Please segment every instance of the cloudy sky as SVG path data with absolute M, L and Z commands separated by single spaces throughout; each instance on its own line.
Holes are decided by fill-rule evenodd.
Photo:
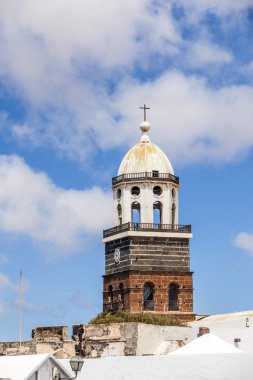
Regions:
M 253 178 L 253 0 L 134 0 L 53 0 L 0 0 L 0 291 L 0 340 L 19 339 L 19 271 L 23 270 L 24 338 L 29 339 L 32 327 L 47 325 L 70 325 L 85 322 L 101 311 L 104 253 L 101 241 L 103 228 L 112 226 L 111 176 L 116 175 L 122 156 L 140 138 L 139 125 L 143 116 L 138 108 L 145 103 L 152 107 L 147 116 L 151 126 L 151 139 L 165 151 L 172 163 L 176 175 L 180 176 L 180 224 L 192 224 L 194 236 L 191 245 L 191 267 L 194 272 L 195 313 L 218 313 L 252 309 L 253 231 Z

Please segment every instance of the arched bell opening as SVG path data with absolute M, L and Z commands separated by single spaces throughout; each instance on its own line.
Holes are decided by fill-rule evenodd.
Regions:
M 169 286 L 168 294 L 169 298 L 168 303 L 169 307 L 169 311 L 178 311 L 179 309 L 178 295 L 179 293 L 179 287 L 177 284 L 173 283 L 172 282 Z
M 121 196 L 122 192 L 120 188 L 118 188 L 116 194 L 117 199 L 120 200 L 121 198 Z
M 124 295 L 125 297 L 124 287 L 123 283 L 120 283 L 119 286 L 119 295 L 120 307 L 123 308 L 124 308 Z
M 109 302 L 112 303 L 113 303 L 113 288 L 111 284 L 108 289 L 109 293 Z
M 144 303 L 144 310 L 146 310 L 150 311 L 154 310 L 154 285 L 150 282 L 144 284 L 144 295 L 143 293 L 144 300 L 143 305 Z
M 119 285 L 120 295 L 122 300 L 124 300 L 124 287 L 123 283 L 120 283 Z
M 158 201 L 157 201 L 153 203 L 153 223 L 156 224 L 161 224 L 162 222 L 162 203 Z
M 133 202 L 131 206 L 131 219 L 133 224 L 134 222 L 134 225 L 138 225 L 141 221 L 140 214 L 140 203 L 138 202 Z
M 122 208 L 121 204 L 118 204 L 117 208 L 118 218 L 118 225 L 121 225 L 122 223 Z
M 171 219 L 172 221 L 171 220 L 172 225 L 175 225 L 176 209 L 176 207 L 174 203 L 172 205 L 172 212 Z

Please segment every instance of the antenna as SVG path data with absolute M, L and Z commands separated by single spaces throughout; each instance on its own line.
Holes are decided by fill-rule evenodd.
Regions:
M 19 346 L 21 352 L 22 338 L 22 271 L 20 271 L 20 337 Z

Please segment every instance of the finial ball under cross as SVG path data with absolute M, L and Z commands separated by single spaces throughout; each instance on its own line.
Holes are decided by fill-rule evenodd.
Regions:
M 144 106 L 139 108 L 144 110 L 144 121 L 146 121 L 146 110 L 150 109 L 150 107 L 147 107 L 144 103 Z

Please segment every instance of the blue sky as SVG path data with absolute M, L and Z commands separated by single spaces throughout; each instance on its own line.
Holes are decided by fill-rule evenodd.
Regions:
M 104 249 L 101 241 L 103 229 L 113 225 L 112 210 L 111 177 L 116 175 L 122 156 L 140 138 L 139 125 L 143 118 L 139 106 L 145 103 L 152 107 L 147 116 L 151 126 L 151 138 L 170 158 L 176 175 L 180 176 L 180 224 L 192 224 L 194 237 L 191 243 L 191 267 L 194 272 L 195 313 L 218 313 L 252 309 L 253 232 L 252 211 L 253 181 L 252 177 L 253 157 L 253 0 L 206 0 L 150 1 L 59 0 L 38 2 L 31 0 L 1 0 L 0 8 L 0 244 L 0 340 L 14 340 L 19 338 L 19 271 L 23 270 L 23 337 L 29 339 L 32 327 L 47 325 L 70 325 L 85 322 L 102 310 L 102 277 L 104 269 Z

